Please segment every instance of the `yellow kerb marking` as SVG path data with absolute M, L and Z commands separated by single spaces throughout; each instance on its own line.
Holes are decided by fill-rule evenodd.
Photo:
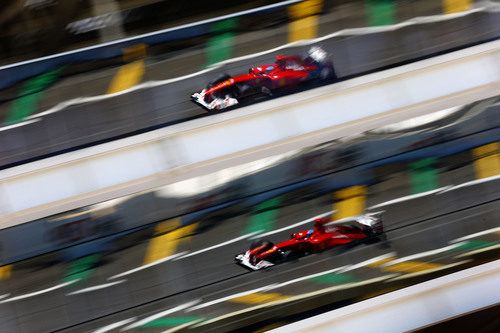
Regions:
M 305 39 L 311 39 L 316 37 L 319 23 L 319 17 L 318 15 L 322 8 L 323 0 L 308 0 L 288 7 L 288 14 L 293 21 L 289 23 L 289 42 L 292 42 Z
M 252 304 L 258 304 L 267 303 L 275 301 L 282 300 L 289 298 L 291 296 L 285 296 L 278 293 L 253 293 L 251 294 L 242 296 L 234 298 L 229 300 L 231 302 L 237 303 Z
M 348 188 L 337 191 L 334 194 L 334 198 L 336 202 L 334 203 L 333 208 L 335 212 L 333 217 L 335 221 L 336 220 L 353 216 L 363 214 L 365 207 L 365 198 L 367 190 L 365 186 L 353 186 Z
M 473 154 L 476 159 L 474 162 L 474 166 L 477 178 L 485 178 L 493 176 L 500 174 L 500 142 L 496 142 L 480 147 L 476 148 L 472 150 Z
M 443 0 L 443 9 L 444 13 L 448 14 L 460 12 L 464 11 L 469 10 L 472 8 L 472 1 L 474 0 Z
M 133 62 L 120 67 L 117 74 L 113 78 L 110 85 L 107 93 L 110 94 L 114 93 L 128 89 L 132 87 L 140 82 L 144 74 L 145 70 L 144 61 L 140 59 L 139 61 Z
M 138 60 L 146 57 L 146 51 L 147 47 L 145 44 L 141 43 L 123 49 L 123 61 L 128 62 Z
M 396 259 L 395 257 L 393 257 L 389 258 L 383 259 L 373 263 L 369 264 L 366 265 L 366 266 L 374 268 L 378 268 L 383 265 L 392 261 Z
M 304 18 L 293 21 L 289 23 L 289 35 L 288 39 L 290 43 L 291 42 L 308 39 L 314 39 L 317 35 L 317 28 L 319 21 L 319 16 L 310 16 L 305 18 Z
M 10 278 L 12 269 L 12 265 L 5 265 L 0 267 L 0 280 L 5 280 Z
M 190 235 L 196 230 L 198 223 L 193 224 L 173 230 L 175 228 L 181 225 L 180 218 L 169 220 L 158 224 L 155 230 L 155 234 L 160 236 L 155 237 L 150 241 L 144 260 L 143 265 L 145 265 L 175 254 L 178 246 L 181 241 L 189 239 L 188 235 Z
M 405 261 L 407 262 L 397 263 L 397 264 L 384 267 L 381 268 L 382 271 L 403 272 L 411 273 L 416 272 L 424 271 L 432 269 L 434 269 L 444 266 L 441 264 L 429 263 L 423 262 L 409 261 Z
M 407 261 L 387 266 L 383 265 L 388 264 L 397 258 L 388 258 L 366 265 L 366 266 L 374 268 L 379 268 L 383 271 L 401 272 L 405 272 L 410 273 L 423 271 L 438 268 L 444 266 L 441 264 L 429 263 L 423 262 L 411 261 Z

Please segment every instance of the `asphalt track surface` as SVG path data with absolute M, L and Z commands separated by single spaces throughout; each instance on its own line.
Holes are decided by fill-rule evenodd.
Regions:
M 397 165 L 381 167 L 375 171 L 381 181 L 369 186 L 365 205 L 369 211 L 384 211 L 387 240 L 331 250 L 282 264 L 263 271 L 251 272 L 235 264 L 232 257 L 249 246 L 248 225 L 252 212 L 239 211 L 237 207 L 229 207 L 203 219 L 196 228 L 180 242 L 175 252 L 177 258 L 149 266 L 143 266 L 143 261 L 154 232 L 151 228 L 119 239 L 119 250 L 99 254 L 91 269 L 82 264 L 80 268 L 70 268 L 72 263 L 61 261 L 71 249 L 16 263 L 9 278 L 0 283 L 0 332 L 88 332 L 118 323 L 112 331 L 162 332 L 171 328 L 178 328 L 186 322 L 208 319 L 197 331 L 228 331 L 257 322 L 264 327 L 268 318 L 283 322 L 301 302 L 286 302 L 278 312 L 270 310 L 259 316 L 237 316 L 211 322 L 214 318 L 291 297 L 335 287 L 341 288 L 330 301 L 335 306 L 392 288 L 400 287 L 471 265 L 498 258 L 499 232 L 473 234 L 499 227 L 500 212 L 498 206 L 500 178 L 494 177 L 478 183 L 472 163 L 463 163 L 466 152 L 442 159 L 439 171 L 439 190 L 419 197 L 411 197 L 405 169 Z M 286 240 L 292 232 L 309 228 L 310 223 L 289 227 L 319 215 L 331 212 L 334 199 L 332 193 L 314 194 L 304 188 L 284 195 L 277 206 L 265 209 L 276 212 L 275 224 L 269 229 L 275 232 L 264 237 L 274 241 Z M 443 249 L 411 259 L 393 267 L 369 266 L 367 260 L 391 257 L 400 258 L 437 249 Z M 468 251 L 479 250 L 488 257 L 479 259 Z M 470 239 L 454 242 L 457 238 L 472 235 Z M 386 204 L 391 200 L 403 197 L 403 201 Z M 456 243 L 464 243 L 454 249 Z M 382 282 L 370 282 L 382 278 Z

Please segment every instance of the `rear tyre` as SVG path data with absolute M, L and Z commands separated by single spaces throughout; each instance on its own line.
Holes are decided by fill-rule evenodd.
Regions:
M 292 255 L 292 251 L 289 250 L 287 251 L 282 252 L 280 259 L 280 262 L 285 262 L 289 260 L 290 259 Z
M 319 75 L 319 78 L 324 81 L 325 80 L 333 80 L 337 78 L 334 70 L 333 66 L 326 66 L 322 68 Z

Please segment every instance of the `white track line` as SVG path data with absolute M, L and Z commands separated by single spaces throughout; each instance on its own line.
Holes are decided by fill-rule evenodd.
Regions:
M 155 314 L 138 321 L 128 326 L 124 327 L 121 331 L 124 331 L 136 328 L 152 321 L 170 314 L 190 307 L 200 302 L 200 300 L 195 300 L 175 307 Z
M 349 265 L 345 268 L 340 270 L 339 273 L 343 273 L 345 272 L 354 270 L 368 265 L 382 260 L 384 259 L 388 259 L 393 257 L 397 257 L 395 252 L 391 252 L 386 254 L 385 254 L 353 265 Z
M 390 278 L 394 277 L 398 274 L 389 274 L 371 279 L 358 282 L 343 284 L 314 291 L 294 296 L 284 299 L 254 306 L 237 311 L 225 314 L 221 316 L 211 319 L 202 322 L 193 326 L 193 328 L 197 328 L 216 322 L 223 320 L 236 315 L 241 315 L 241 314 L 254 311 L 258 309 L 275 306 L 279 304 L 284 304 L 288 303 L 293 302 L 307 298 L 315 297 L 317 295 L 339 291 L 348 288 L 356 287 L 373 283 L 386 280 Z
M 429 191 L 424 192 L 410 195 L 398 198 L 391 200 L 369 207 L 368 210 L 377 208 L 392 204 L 410 200 L 421 197 L 434 194 L 440 195 L 441 194 L 454 190 L 464 187 L 470 186 L 495 180 L 500 179 L 500 175 L 496 175 L 486 178 L 478 179 L 467 182 L 457 185 L 450 185 Z
M 294 279 L 280 283 L 274 283 L 270 285 L 239 293 L 217 299 L 212 301 L 206 302 L 196 306 L 190 308 L 185 311 L 189 312 L 203 308 L 226 301 L 232 299 L 239 297 L 244 296 L 258 292 L 272 290 L 298 282 L 310 279 L 315 277 L 337 272 L 341 273 L 344 272 L 368 265 L 368 264 L 382 260 L 387 258 L 394 257 L 396 254 L 393 252 L 387 254 L 370 259 L 354 265 L 349 265 L 336 268 L 313 274 Z
M 275 289 L 279 288 L 295 283 L 310 279 L 316 277 L 341 271 L 342 270 L 348 267 L 349 266 L 344 266 L 325 271 L 294 279 L 285 282 L 279 283 L 268 289 Z
M 467 182 L 457 185 L 451 186 L 447 189 L 438 194 L 441 194 L 450 191 L 465 187 L 483 183 L 486 182 L 493 181 L 499 179 L 500 179 L 500 175 L 496 175 L 490 177 L 478 179 Z
M 385 206 L 392 204 L 406 201 L 434 194 L 436 193 L 445 191 L 450 188 L 454 186 L 453 185 L 449 185 L 444 187 L 424 192 L 410 195 L 401 197 L 391 200 L 377 204 L 368 208 L 369 210 Z
M 141 266 L 138 267 L 110 277 L 107 279 L 109 280 L 121 277 L 140 271 L 151 267 L 157 265 L 174 259 L 187 253 L 188 252 L 181 252 L 155 261 L 151 263 Z
M 180 325 L 173 327 L 162 332 L 163 333 L 172 333 L 177 332 L 183 329 L 192 325 L 197 324 L 207 319 L 204 317 L 199 318 L 201 319 L 197 319 Z
M 23 126 L 36 122 L 40 121 L 41 119 L 36 118 L 30 120 L 18 123 L 15 124 L 2 127 L 0 127 L 0 132 L 3 131 L 8 130 L 19 127 Z
M 125 325 L 137 319 L 134 316 L 133 318 L 129 318 L 112 324 L 105 326 L 94 331 L 92 332 L 95 333 L 105 333 L 112 330 L 124 325 Z
M 76 280 L 69 281 L 49 288 L 30 293 L 17 296 L 13 297 L 0 301 L 0 303 L 6 303 L 19 300 L 25 299 L 27 298 L 36 296 L 56 290 L 64 287 L 74 283 L 80 280 L 81 279 L 74 279 Z
M 466 240 L 477 237 L 492 233 L 496 232 L 500 232 L 500 227 L 496 227 L 496 228 L 489 229 L 479 232 L 462 237 L 455 239 L 449 242 L 450 243 L 460 242 Z
M 264 291 L 271 289 L 276 285 L 274 284 L 271 285 L 262 287 L 247 291 L 238 293 L 228 296 L 211 301 L 200 304 L 201 305 L 194 306 L 186 310 L 186 312 L 189 312 L 203 308 L 216 304 L 232 299 L 239 297 L 245 296 L 254 293 Z
M 464 244 L 466 243 L 464 242 L 460 243 L 459 243 L 441 248 L 427 251 L 415 254 L 400 258 L 392 260 L 392 261 L 385 264 L 381 265 L 381 267 L 386 267 L 394 265 L 403 262 L 420 258 L 437 254 L 451 250 L 455 248 Z
M 122 283 L 126 281 L 126 279 L 122 280 L 119 280 L 114 282 L 98 285 L 86 288 L 79 290 L 66 294 L 67 296 L 72 295 L 74 295 L 89 292 L 106 288 Z
M 216 248 L 220 247 L 239 241 L 250 237 L 261 232 L 263 230 L 259 230 L 236 238 L 219 244 L 190 253 L 188 253 L 174 259 L 174 261 L 180 260 L 189 257 L 208 251 L 212 250 Z

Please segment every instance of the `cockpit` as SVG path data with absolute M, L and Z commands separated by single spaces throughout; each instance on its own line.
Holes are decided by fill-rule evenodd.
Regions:
M 304 68 L 302 62 L 299 58 L 292 56 L 294 57 L 288 57 L 281 55 L 276 57 L 276 66 L 282 69 L 287 70 L 303 70 Z
M 294 233 L 290 235 L 290 238 L 293 239 L 299 240 L 303 240 L 307 238 L 311 237 L 314 232 L 314 229 L 309 229 L 306 231 L 301 232 L 297 233 Z
M 257 75 L 265 75 L 269 74 L 274 71 L 277 67 L 273 65 L 269 65 L 271 66 L 261 66 L 253 68 L 250 68 L 249 73 Z
M 271 73 L 275 68 L 274 66 L 268 66 L 265 70 L 264 72 L 267 74 Z

